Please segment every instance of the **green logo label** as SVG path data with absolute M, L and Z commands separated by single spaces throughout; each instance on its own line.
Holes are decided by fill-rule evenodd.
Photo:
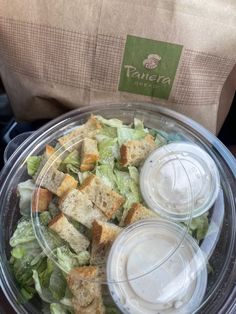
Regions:
M 128 35 L 126 42 L 118 90 L 132 93 L 166 99 L 169 97 L 175 76 L 182 50 L 183 46 L 175 44 L 169 43 Z

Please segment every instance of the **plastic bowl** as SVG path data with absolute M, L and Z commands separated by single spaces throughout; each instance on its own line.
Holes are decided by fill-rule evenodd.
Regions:
M 41 313 L 40 299 L 36 298 L 29 303 L 22 303 L 22 298 L 12 274 L 9 262 L 10 252 L 9 240 L 16 227 L 20 215 L 19 210 L 17 192 L 17 185 L 28 178 L 26 171 L 26 157 L 41 154 L 46 144 L 55 144 L 56 139 L 74 127 L 83 124 L 91 114 L 98 114 L 106 118 L 117 118 L 123 120 L 125 124 L 129 124 L 136 118 L 143 120 L 146 127 L 157 128 L 171 135 L 175 135 L 197 145 L 208 153 L 216 164 L 220 175 L 221 188 L 217 199 L 210 212 L 211 228 L 201 245 L 201 249 L 206 255 L 214 271 L 208 275 L 208 285 L 202 303 L 196 311 L 200 313 L 236 313 L 236 291 L 235 287 L 236 273 L 236 214 L 235 210 L 236 184 L 235 180 L 236 174 L 236 163 L 234 158 L 224 145 L 212 134 L 197 123 L 184 116 L 156 105 L 141 103 L 135 104 L 111 104 L 91 106 L 72 111 L 50 122 L 34 133 L 13 153 L 0 174 L 0 205 L 0 272 L 1 286 L 7 298 L 17 313 Z

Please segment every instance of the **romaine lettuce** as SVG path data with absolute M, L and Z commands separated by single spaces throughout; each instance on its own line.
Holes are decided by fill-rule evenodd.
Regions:
M 90 255 L 88 251 L 83 251 L 78 254 L 76 254 L 72 253 L 68 247 L 64 246 L 62 247 L 58 247 L 56 250 L 57 259 L 58 263 L 65 272 L 68 272 L 75 267 L 87 265 L 88 264 L 90 259 Z
M 25 219 L 21 219 L 18 223 L 17 227 L 10 240 L 10 245 L 13 247 L 17 246 L 17 245 L 32 241 L 33 240 L 35 240 L 35 236 L 33 228 L 31 221 Z
M 143 129 L 134 129 L 121 127 L 117 129 L 118 138 L 118 142 L 120 146 L 121 145 L 128 141 L 133 140 L 140 140 L 144 138 L 147 134 L 147 130 Z
M 130 172 L 132 173 L 133 179 L 130 174 L 130 173 L 122 171 L 116 170 L 114 170 L 114 171 L 116 178 L 116 184 L 119 191 L 121 195 L 123 195 L 126 199 L 126 201 L 123 207 L 125 208 L 125 209 L 130 207 L 133 203 L 142 201 L 141 195 L 139 189 L 137 177 L 137 172 L 133 169 L 136 167 L 130 167 Z
M 59 301 L 64 298 L 66 290 L 67 284 L 66 285 L 66 280 L 61 270 L 49 259 L 47 259 L 47 265 L 46 269 L 42 272 L 40 274 L 37 270 L 33 270 L 33 278 L 35 286 L 35 288 L 38 293 L 43 301 L 46 302 L 51 303 Z
M 121 120 L 117 119 L 113 118 L 115 119 L 106 119 L 99 115 L 98 115 L 94 117 L 98 118 L 96 119 L 99 121 L 103 124 L 107 126 L 118 128 L 123 126 L 123 122 Z
M 142 120 L 135 118 L 134 119 L 134 128 L 137 129 L 144 129 L 144 125 Z
M 30 176 L 34 176 L 36 173 L 38 169 L 42 158 L 40 157 L 42 156 L 29 156 L 26 161 L 27 167 L 27 171 Z
M 98 143 L 99 159 L 99 164 L 111 164 L 115 161 L 114 160 L 119 158 L 119 148 L 117 140 L 117 138 L 112 139 L 110 138 L 106 138 L 108 139 L 104 139 L 102 142 Z
M 116 189 L 116 177 L 113 171 L 113 166 L 109 164 L 103 164 L 105 165 L 100 165 L 96 167 L 96 176 L 100 177 L 104 184 L 111 187 L 111 188 Z
M 57 303 L 51 303 L 50 306 L 50 313 L 53 314 L 70 314 L 71 312 L 67 307 L 62 305 L 63 304 Z
M 190 230 L 192 231 L 192 235 L 198 240 L 196 241 L 201 241 L 205 236 L 208 230 L 209 226 L 208 218 L 207 214 L 205 214 L 201 216 L 196 218 L 193 218 L 190 225 Z
M 99 142 L 104 139 L 109 138 L 117 138 L 117 129 L 116 127 L 112 127 L 104 125 L 103 126 L 102 128 L 101 128 L 96 136 L 97 141 Z
M 67 173 L 73 176 L 77 177 L 77 174 L 79 170 L 80 166 L 80 157 L 78 149 L 74 150 L 66 156 L 66 157 L 61 163 L 59 167 L 59 170 Z
M 93 173 L 89 171 L 81 172 L 79 170 L 78 175 L 79 183 L 82 184 L 84 180 L 92 174 Z
M 31 207 L 31 201 L 33 192 L 35 189 L 35 185 L 33 181 L 34 180 L 29 179 L 29 180 L 19 183 L 17 187 L 17 192 L 19 196 L 19 202 L 20 212 L 22 216 L 30 217 Z

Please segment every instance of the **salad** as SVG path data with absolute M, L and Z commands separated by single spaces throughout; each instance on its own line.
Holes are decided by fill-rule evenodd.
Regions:
M 135 119 L 131 125 L 124 125 L 122 121 L 117 119 L 106 119 L 100 116 L 91 116 L 86 123 L 70 131 L 63 136 L 57 139 L 54 146 L 47 145 L 41 156 L 29 156 L 26 162 L 29 179 L 18 184 L 17 190 L 19 198 L 19 205 L 21 217 L 10 240 L 11 252 L 10 262 L 14 276 L 25 302 L 38 296 L 42 301 L 42 312 L 55 314 L 72 313 L 120 313 L 109 294 L 107 288 L 102 284 L 105 280 L 105 266 L 110 247 L 117 236 L 125 227 L 141 219 L 153 217 L 159 217 L 143 201 L 139 186 L 139 175 L 142 164 L 151 152 L 162 145 L 181 140 L 180 135 L 159 130 L 145 128 L 142 121 Z M 199 242 L 203 239 L 208 229 L 208 214 L 192 219 L 189 228 L 189 233 Z M 37 229 L 43 236 L 43 246 L 39 239 Z M 188 222 L 178 222 L 184 226 Z

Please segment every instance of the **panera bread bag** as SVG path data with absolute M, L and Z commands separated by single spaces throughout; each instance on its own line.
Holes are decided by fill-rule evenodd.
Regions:
M 196 120 L 215 133 L 219 130 L 229 110 L 235 89 L 236 81 L 236 6 L 236 0 L 197 0 L 75 0 L 40 0 L 0 0 L 0 75 L 17 119 L 26 121 L 44 118 L 52 118 L 69 110 L 94 103 L 113 103 L 135 101 L 155 103 L 182 113 Z

